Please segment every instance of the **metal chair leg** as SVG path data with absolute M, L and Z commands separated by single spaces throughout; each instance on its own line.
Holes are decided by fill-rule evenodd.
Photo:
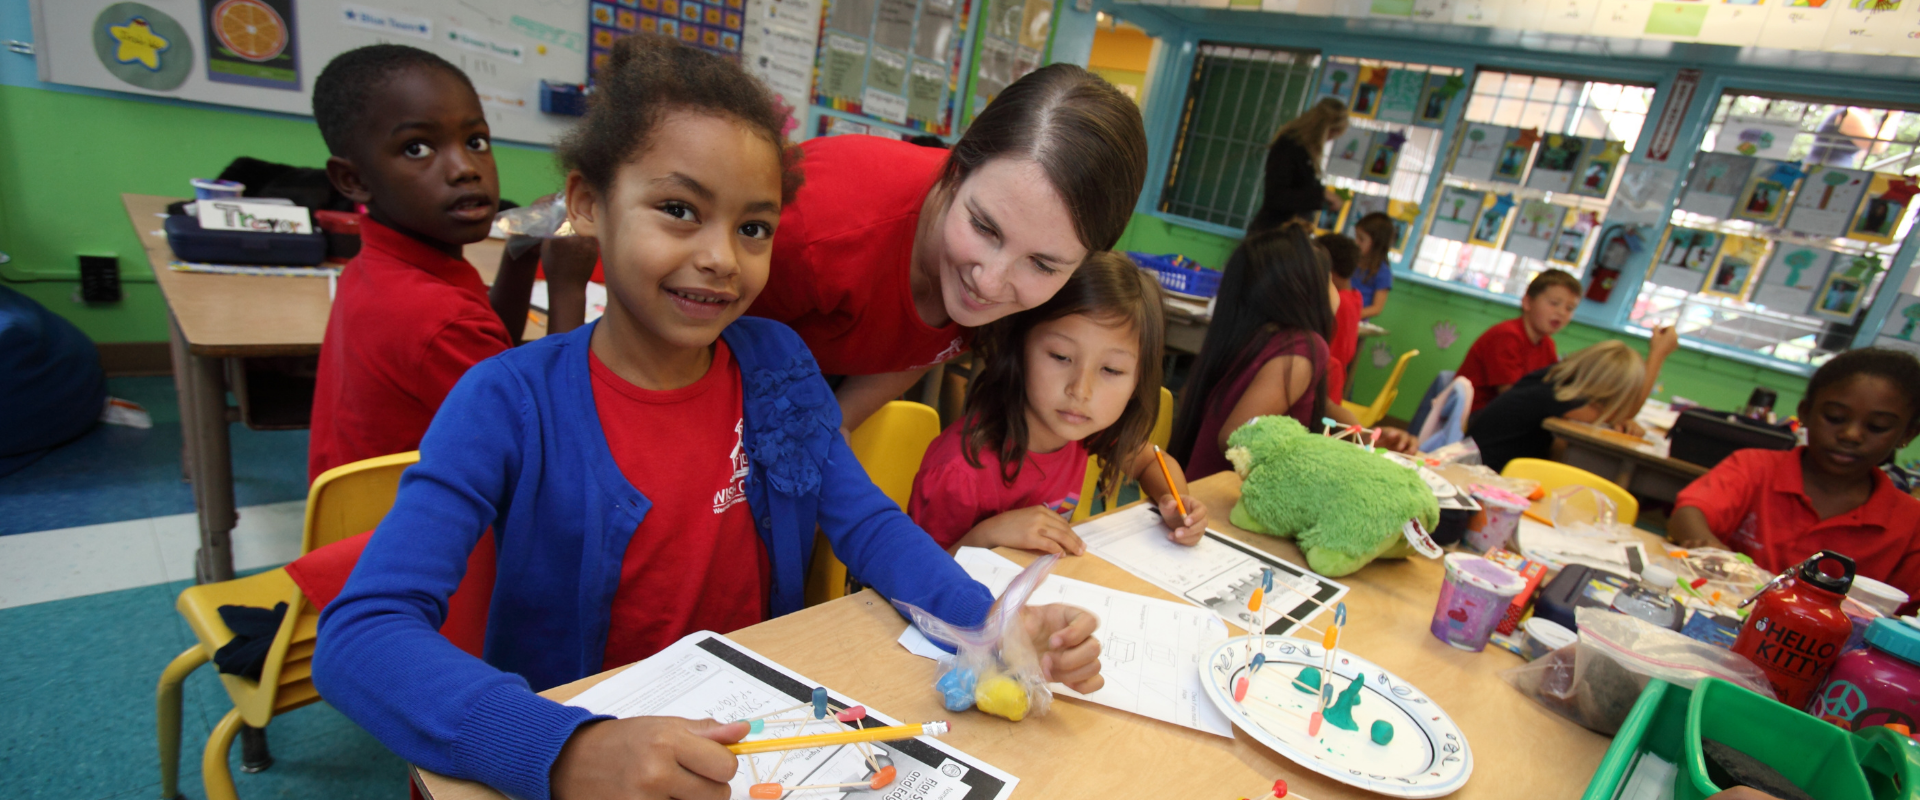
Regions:
M 242 771 L 249 774 L 262 772 L 271 767 L 274 761 L 268 747 L 266 729 L 244 726 L 239 733 L 242 749 Z
M 179 797 L 178 784 L 182 705 L 182 685 L 186 677 L 209 660 L 204 650 L 196 645 L 180 654 L 164 669 L 158 685 L 156 702 L 157 730 L 161 775 L 161 800 L 174 800 Z

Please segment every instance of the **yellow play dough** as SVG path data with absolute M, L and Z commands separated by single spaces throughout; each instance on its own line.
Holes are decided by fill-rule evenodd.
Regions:
M 1004 676 L 996 675 L 980 680 L 975 689 L 975 700 L 979 710 L 1017 722 L 1024 718 L 1029 708 L 1029 698 L 1025 690 L 1015 681 Z

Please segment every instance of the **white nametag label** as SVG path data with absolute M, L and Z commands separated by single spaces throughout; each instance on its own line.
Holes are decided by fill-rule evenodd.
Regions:
M 238 200 L 200 200 L 196 204 L 198 218 L 202 229 L 252 232 L 309 234 L 314 232 L 308 211 L 305 207 L 294 205 L 280 205 Z

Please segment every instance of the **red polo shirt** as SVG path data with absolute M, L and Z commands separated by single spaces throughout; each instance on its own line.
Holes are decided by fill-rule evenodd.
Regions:
M 861 375 L 905 371 L 944 362 L 963 352 L 971 339 L 969 330 L 951 322 L 938 328 L 928 325 L 913 307 L 910 284 L 911 256 L 922 205 L 946 159 L 947 151 L 871 136 L 843 135 L 810 139 L 801 145 L 806 180 L 793 202 L 785 205 L 775 239 L 769 281 L 747 313 L 780 321 L 795 328 L 827 375 Z
M 1823 520 L 1818 517 L 1805 493 L 1801 463 L 1804 447 L 1786 451 L 1752 449 L 1737 451 L 1679 493 L 1676 507 L 1694 506 L 1706 515 L 1710 529 L 1733 549 L 1750 555 L 1761 568 L 1778 573 L 1822 549 L 1831 549 L 1854 558 L 1858 574 L 1886 582 L 1915 597 L 1920 597 L 1920 501 L 1902 492 L 1879 469 L 1873 472 L 1874 487 L 1867 501 L 1859 507 Z
M 330 468 L 368 458 L 415 450 L 444 398 L 471 365 L 511 347 L 505 328 L 489 304 L 487 289 L 471 263 L 447 256 L 405 234 L 363 217 L 361 227 L 362 250 L 344 269 L 338 281 L 321 350 L 310 433 L 309 480 Z
M 1330 403 L 1337 403 L 1346 398 L 1347 394 L 1346 382 L 1357 354 L 1358 338 L 1358 326 L 1365 303 L 1359 291 L 1354 289 L 1339 290 L 1340 305 L 1335 317 L 1333 336 L 1329 344 L 1329 363 L 1327 371 L 1327 393 Z
M 1456 375 L 1469 379 L 1475 390 L 1471 413 L 1476 413 L 1496 398 L 1495 388 L 1516 383 L 1525 375 L 1538 369 L 1556 364 L 1559 360 L 1552 336 L 1543 336 L 1537 344 L 1528 338 L 1523 319 L 1515 318 L 1493 325 L 1472 344 Z

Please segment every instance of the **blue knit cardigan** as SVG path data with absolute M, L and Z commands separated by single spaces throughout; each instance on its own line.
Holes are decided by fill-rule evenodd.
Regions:
M 548 798 L 550 768 L 573 730 L 596 716 L 538 697 L 534 692 L 600 672 L 627 543 L 652 505 L 619 472 L 598 419 L 588 373 L 591 325 L 502 353 L 473 367 L 450 393 L 421 443 L 421 461 L 403 475 L 395 505 L 375 532 L 342 592 L 322 613 L 312 676 L 324 698 L 409 762 L 439 773 L 483 782 L 518 798 Z M 775 616 L 799 610 L 818 525 L 848 568 L 889 598 L 913 603 L 957 624 L 981 622 L 993 598 L 873 485 L 839 433 L 840 411 L 807 348 L 790 328 L 769 320 L 743 316 L 722 333 L 744 378 L 744 444 L 751 463 L 746 496 L 772 568 L 771 609 Z M 484 661 L 469 656 L 437 633 L 474 545 L 489 525 L 496 534 L 498 572 L 490 607 Z M 701 592 L 700 584 L 660 585 L 660 592 Z

